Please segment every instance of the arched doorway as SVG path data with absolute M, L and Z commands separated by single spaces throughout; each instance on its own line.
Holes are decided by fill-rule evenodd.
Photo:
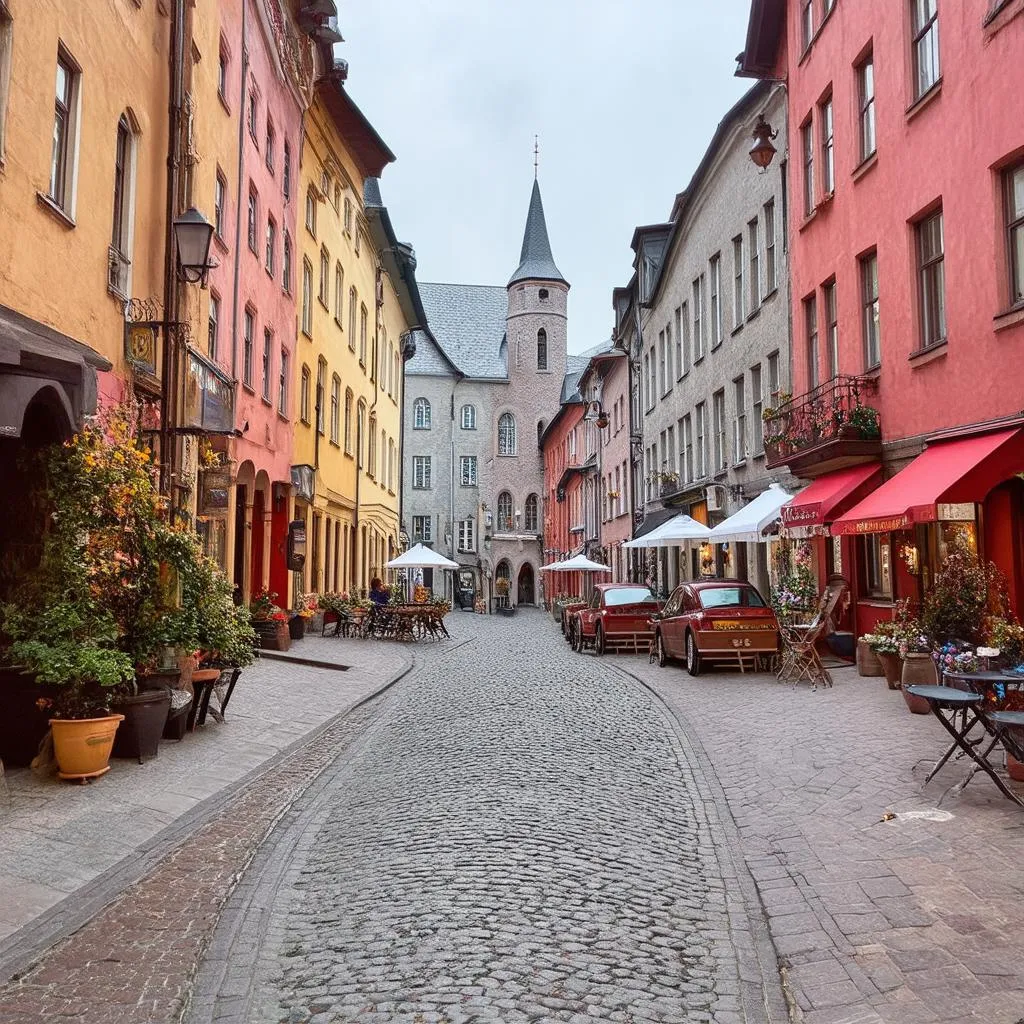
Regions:
M 495 580 L 494 591 L 498 608 L 507 607 L 511 604 L 511 567 L 507 559 L 502 559 L 498 564 L 495 570 Z
M 521 605 L 533 605 L 535 602 L 535 580 L 533 566 L 529 563 L 525 563 L 520 569 L 518 578 L 517 593 L 517 603 Z

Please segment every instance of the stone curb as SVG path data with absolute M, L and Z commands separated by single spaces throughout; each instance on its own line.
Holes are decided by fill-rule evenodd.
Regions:
M 244 776 L 190 809 L 117 863 L 45 911 L 34 920 L 0 942 L 0 986 L 18 978 L 36 965 L 49 949 L 75 933 L 116 900 L 129 886 L 150 874 L 162 860 L 196 830 L 215 819 L 222 810 L 241 793 L 344 719 L 387 692 L 415 667 L 415 661 L 410 657 L 403 668 L 374 690 L 278 752 Z
M 746 954 L 740 959 L 741 979 L 744 983 L 743 1002 L 750 1024 L 756 1020 L 748 1014 L 756 1011 L 753 1001 L 754 992 L 748 985 L 753 978 L 743 976 L 743 959 L 754 961 L 760 979 L 764 1002 L 759 1008 L 767 1024 L 799 1020 L 797 1007 L 785 987 L 780 967 L 780 958 L 770 934 L 765 911 L 758 887 L 746 864 L 739 833 L 723 788 L 702 742 L 688 722 L 684 721 L 651 685 L 622 665 L 612 664 L 612 668 L 641 686 L 654 700 L 671 726 L 695 776 L 700 775 L 699 785 L 709 797 L 718 821 L 709 821 L 711 837 L 721 860 L 732 868 L 732 875 L 739 887 L 746 918 L 751 930 L 750 940 L 739 939 L 736 952 Z

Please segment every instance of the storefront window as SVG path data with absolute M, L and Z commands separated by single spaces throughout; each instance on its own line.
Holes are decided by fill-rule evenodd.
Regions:
M 940 566 L 951 553 L 962 551 L 977 556 L 977 538 L 976 523 L 969 521 L 939 522 L 939 556 Z
M 861 586 L 864 594 L 870 597 L 892 599 L 890 543 L 888 535 L 870 534 L 858 538 L 861 573 Z

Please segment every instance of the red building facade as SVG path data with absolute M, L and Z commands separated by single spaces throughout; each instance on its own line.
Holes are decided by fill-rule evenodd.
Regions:
M 1024 337 L 1024 98 L 1020 68 L 1024 2 L 983 0 L 754 0 L 738 74 L 786 81 L 790 125 L 780 159 L 787 159 L 794 397 L 768 415 L 765 434 L 770 463 L 816 481 L 783 515 L 793 532 L 816 537 L 820 575 L 841 570 L 855 587 L 857 631 L 888 615 L 893 599 L 922 597 L 951 544 L 967 544 L 1003 568 L 1018 612 L 1024 601 L 1022 542 L 1024 447 L 1020 361 Z

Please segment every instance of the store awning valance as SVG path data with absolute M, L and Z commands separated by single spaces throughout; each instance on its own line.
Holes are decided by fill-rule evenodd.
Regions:
M 707 540 L 711 543 L 739 543 L 748 542 L 755 543 L 766 540 L 764 531 L 779 519 L 780 509 L 793 497 L 776 483 L 771 483 L 769 487 L 736 513 L 711 530 Z
M 863 498 L 881 482 L 881 466 L 876 462 L 845 468 L 822 476 L 796 495 L 781 508 L 782 524 L 788 528 L 806 528 L 820 526 L 831 522 L 859 500 Z
M 935 521 L 940 518 L 957 518 L 952 509 L 940 509 L 940 505 L 971 504 L 982 501 L 993 487 L 1014 474 L 1024 470 L 1024 430 L 1014 429 L 933 443 L 904 469 L 884 483 L 832 524 L 832 535 L 881 533 L 904 529 L 915 523 Z

